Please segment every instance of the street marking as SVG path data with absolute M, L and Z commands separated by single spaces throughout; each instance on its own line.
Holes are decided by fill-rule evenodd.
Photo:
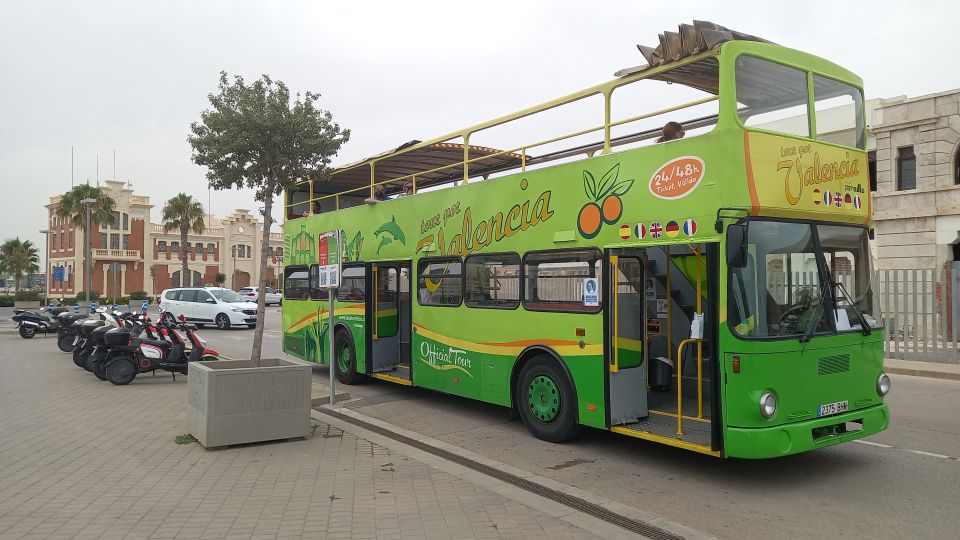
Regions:
M 944 459 L 957 459 L 946 455 L 935 453 L 927 452 L 919 450 L 905 449 L 909 452 L 917 454 L 926 456 L 939 458 Z
M 891 447 L 893 446 L 860 439 L 856 440 L 853 441 L 853 442 L 861 444 L 869 445 L 877 447 L 886 448 L 893 448 Z

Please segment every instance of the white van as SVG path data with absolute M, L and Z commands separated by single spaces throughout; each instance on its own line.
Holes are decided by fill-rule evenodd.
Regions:
M 159 308 L 168 311 L 177 318 L 182 314 L 189 321 L 201 327 L 205 324 L 214 324 L 221 329 L 227 329 L 236 325 L 245 325 L 250 328 L 255 328 L 256 320 L 257 304 L 248 301 L 232 290 L 223 288 L 210 288 L 186 287 L 165 290 L 161 293 Z

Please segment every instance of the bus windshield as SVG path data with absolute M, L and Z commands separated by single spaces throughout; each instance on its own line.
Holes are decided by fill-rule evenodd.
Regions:
M 748 225 L 748 263 L 742 268 L 732 268 L 730 275 L 729 319 L 736 333 L 747 338 L 801 337 L 810 329 L 817 334 L 863 330 L 863 323 L 872 328 L 879 327 L 874 312 L 866 229 L 858 227 L 753 220 Z M 830 282 L 824 282 L 824 276 L 829 276 Z

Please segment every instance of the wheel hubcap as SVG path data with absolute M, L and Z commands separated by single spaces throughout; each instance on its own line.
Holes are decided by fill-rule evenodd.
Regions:
M 349 371 L 350 365 L 350 360 L 349 349 L 345 345 L 341 345 L 339 351 L 337 365 L 341 373 L 345 373 Z
M 561 403 L 559 389 L 555 381 L 548 375 L 541 374 L 535 377 L 530 383 L 528 395 L 528 403 L 531 413 L 541 421 L 547 423 L 556 419 L 559 414 L 561 407 Z

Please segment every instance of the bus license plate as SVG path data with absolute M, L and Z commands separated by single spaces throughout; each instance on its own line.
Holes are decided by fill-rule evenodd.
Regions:
M 848 403 L 847 399 L 842 401 L 820 405 L 819 408 L 819 417 L 829 416 L 848 411 Z

